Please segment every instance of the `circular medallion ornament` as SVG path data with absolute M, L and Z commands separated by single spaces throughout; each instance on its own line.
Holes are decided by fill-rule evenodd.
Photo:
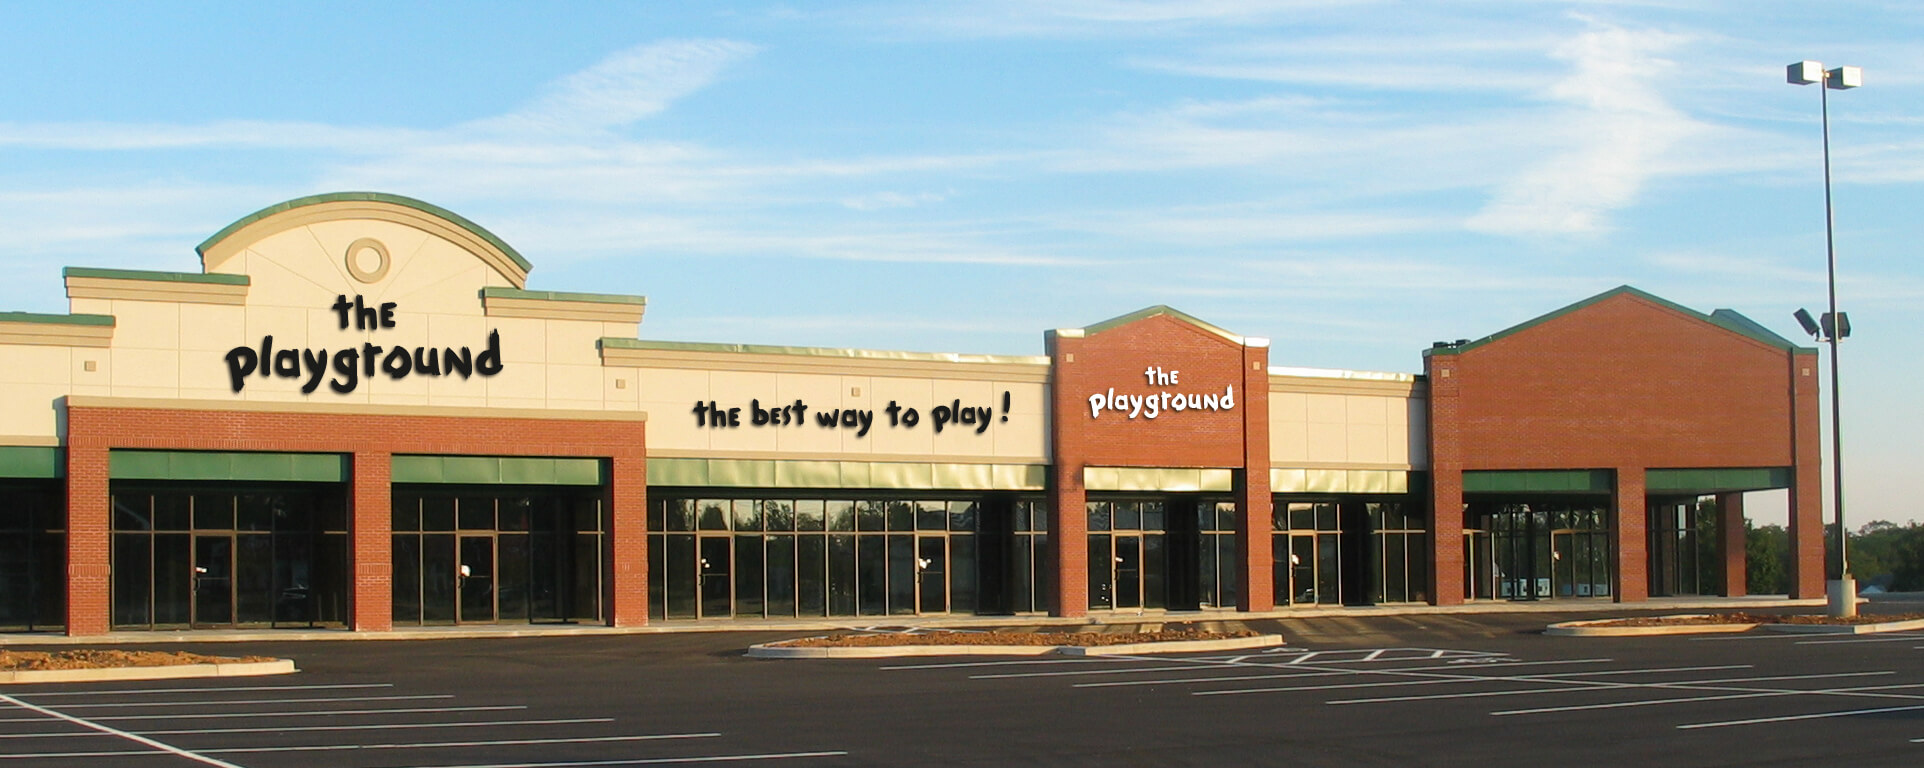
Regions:
M 391 258 L 386 248 L 380 241 L 370 238 L 363 238 L 355 241 L 347 247 L 344 259 L 345 266 L 350 275 L 357 281 L 370 284 L 377 282 L 386 276 L 391 266 Z

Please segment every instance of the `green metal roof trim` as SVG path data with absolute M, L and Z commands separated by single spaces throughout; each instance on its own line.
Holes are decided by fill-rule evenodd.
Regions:
M 47 314 L 20 312 L 0 312 L 0 323 L 10 322 L 100 326 L 116 326 L 115 316 L 110 315 L 84 314 Z
M 116 269 L 76 267 L 67 267 L 63 269 L 63 277 L 97 278 L 165 282 L 179 282 L 236 285 L 248 285 L 252 282 L 250 276 L 219 273 L 195 273 Z
M 1468 493 L 1608 493 L 1613 491 L 1612 471 L 1606 470 L 1497 470 L 1493 471 L 1464 471 L 1463 476 L 1463 492 Z
M 749 354 L 767 354 L 860 359 L 969 363 L 1024 364 L 1048 364 L 1051 360 L 1045 356 L 1021 356 L 893 351 L 856 349 L 694 342 L 682 342 L 647 340 L 618 337 L 604 337 L 598 342 L 602 348 Z
M 1655 469 L 1646 472 L 1646 491 L 1651 492 L 1704 493 L 1763 490 L 1792 487 L 1792 473 L 1790 467 L 1768 467 L 1764 468 Z
M 602 460 L 593 458 L 561 458 L 397 455 L 391 458 L 391 483 L 506 485 L 545 485 L 600 486 L 603 478 Z
M 1093 335 L 1157 315 L 1166 315 L 1195 326 L 1239 344 L 1247 342 L 1244 336 L 1237 334 L 1165 305 L 1157 305 L 1096 323 L 1079 329 L 1085 336 Z
M 15 478 L 50 479 L 64 477 L 64 463 L 61 449 L 54 447 L 24 446 L 0 446 L 0 478 Z
M 196 246 L 196 252 L 204 256 L 208 249 L 239 230 L 264 218 L 298 208 L 333 202 L 381 202 L 412 208 L 446 220 L 467 230 L 499 249 L 526 272 L 533 269 L 532 265 L 513 248 L 489 231 L 462 216 L 430 203 L 402 196 L 376 192 L 343 192 L 314 195 L 298 198 L 261 209 L 229 225 Z
M 589 293 L 581 293 L 546 291 L 534 291 L 509 287 L 489 286 L 481 289 L 481 295 L 485 298 L 499 298 L 601 303 L 632 305 L 645 305 L 647 301 L 645 296 Z
M 346 482 L 349 476 L 347 456 L 339 454 L 249 452 L 200 452 L 178 451 L 114 450 L 109 453 L 109 478 L 119 480 L 166 480 Z
M 1425 349 L 1424 356 L 1458 354 L 1496 341 L 1620 295 L 1631 295 L 1675 312 L 1710 324 L 1777 348 L 1802 352 L 1814 352 L 1814 349 L 1799 347 L 1735 311 L 1724 309 L 1711 314 L 1705 314 L 1625 284 L 1460 346 Z

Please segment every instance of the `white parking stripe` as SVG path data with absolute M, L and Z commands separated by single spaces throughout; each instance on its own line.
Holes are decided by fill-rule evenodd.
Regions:
M 424 694 L 418 695 L 373 696 L 363 697 L 334 697 L 279 699 L 179 701 L 159 702 L 120 702 L 64 705 L 65 710 L 86 709 L 150 707 L 211 706 L 273 704 L 303 704 L 313 702 L 357 702 L 444 699 L 455 698 L 449 694 Z
M 1191 695 L 1221 695 L 1349 688 L 1382 687 L 1484 682 L 1558 682 L 1565 686 L 1588 686 L 1627 687 L 1641 684 L 1585 681 L 1574 677 L 1608 674 L 1628 674 L 1682 671 L 1750 668 L 1750 665 L 1723 665 L 1711 667 L 1679 668 L 1657 668 L 1630 670 L 1503 676 L 1402 673 L 1396 670 L 1384 670 L 1375 674 L 1416 677 L 1420 680 L 1377 681 L 1349 684 L 1224 690 L 1196 692 Z M 1514 691 L 1503 691 L 1373 699 L 1334 701 L 1328 703 L 1360 703 L 1380 701 L 1508 695 Z M 1546 690 L 1568 690 L 1566 687 Z
M 1679 729 L 1697 729 L 1817 719 L 1898 712 L 1924 710 L 1924 705 L 1855 710 L 1766 718 L 1689 724 L 1675 726 Z
M 1880 637 L 1837 639 L 1805 639 L 1795 644 L 1799 645 L 1820 645 L 1876 643 L 1915 641 L 1924 636 L 1913 633 L 1887 633 Z
M 234 764 L 192 752 L 155 740 L 25 702 L 6 695 L 0 695 L 0 702 L 10 703 L 25 709 L 108 734 L 120 737 L 158 750 L 219 768 L 242 768 Z
M 216 687 L 187 687 L 136 689 L 119 689 L 75 691 L 29 692 L 14 694 L 16 698 L 36 700 L 43 698 L 61 697 L 127 695 L 173 693 L 184 693 L 301 690 L 391 688 L 394 684 L 319 684 L 314 685 L 258 686 Z
M 1914 688 L 1924 688 L 1924 684 L 1902 684 L 1896 685 L 1812 690 L 1798 689 L 1772 689 L 1722 695 L 1643 700 L 1605 704 L 1567 706 L 1492 712 L 1494 716 L 1501 716 L 1587 710 L 1623 708 L 1706 701 L 1805 695 L 1857 695 L 1890 698 L 1919 699 L 1924 697 L 1899 694 L 1874 694 L 1868 692 L 1875 691 Z
M 1488 691 L 1417 696 L 1382 697 L 1365 699 L 1333 700 L 1325 703 L 1333 705 L 1492 697 L 1577 692 L 1576 685 L 1589 690 L 1612 690 L 1646 688 L 1651 689 L 1753 691 L 1758 689 L 1718 688 L 1715 684 L 1730 683 L 1890 675 L 1895 672 L 1867 672 L 1691 680 L 1661 683 L 1628 683 L 1576 680 L 1543 680 L 1559 683 L 1561 687 L 1512 690 Z M 1509 678 L 1518 682 L 1532 682 L 1532 678 Z
M 1032 665 L 1082 664 L 1112 662 L 1116 660 L 1111 657 L 1096 656 L 1091 657 L 1056 659 L 1029 659 L 990 661 L 953 662 L 884 666 L 878 669 L 889 671 L 937 669 L 951 668 Z
M 1356 670 L 1336 670 L 1316 672 L 1294 672 L 1283 674 L 1248 675 L 1099 682 L 1074 684 L 1078 688 L 1116 687 L 1169 684 L 1224 682 L 1270 679 L 1283 679 L 1363 674 L 1368 672 Z M 1499 662 L 1475 665 L 1474 669 L 1487 669 L 1501 667 L 1597 663 L 1611 661 L 1608 659 L 1579 659 L 1523 662 Z M 1395 668 L 1399 671 L 1441 670 L 1461 670 L 1471 668 L 1460 664 L 1418 667 Z
M 416 729 L 578 724 L 614 722 L 614 718 L 594 718 L 488 721 L 464 721 L 429 723 L 393 723 L 350 725 L 297 726 L 279 726 L 235 728 L 155 730 L 143 730 L 138 733 L 147 736 L 252 733 L 278 733 L 291 732 Z M 0 735 L 0 739 L 95 737 L 103 735 L 95 732 L 71 732 L 67 733 L 29 733 Z
M 209 749 L 200 750 L 200 754 L 219 754 L 410 749 L 437 748 L 487 747 L 575 743 L 624 742 L 655 740 L 708 738 L 720 737 L 719 733 L 674 734 L 508 740 L 499 740 L 422 743 L 313 745 Z M 0 755 L 0 759 L 102 757 L 159 754 L 151 752 L 108 751 L 12 754 Z
M 270 717 L 292 717 L 431 713 L 476 711 L 526 710 L 526 705 L 504 705 L 500 706 L 479 706 L 432 708 L 412 708 L 353 710 L 322 710 L 287 712 L 258 712 L 203 714 L 134 715 L 126 715 L 92 718 L 100 721 L 257 718 Z M 0 723 L 23 722 L 37 722 L 31 718 L 21 719 L 0 719 Z
M 592 766 L 610 766 L 747 761 L 847 756 L 847 751 L 820 751 L 813 752 L 775 753 L 667 758 L 651 758 L 556 762 L 535 762 L 433 766 L 421 766 L 416 768 L 582 768 Z
M 969 679 L 983 680 L 992 679 L 1101 675 L 1175 671 L 1190 671 L 1203 670 L 1208 668 L 1194 665 L 1182 665 L 1180 666 L 1141 667 L 1114 669 L 1057 671 L 1051 672 L 1007 673 L 980 675 L 972 675 Z M 1260 666 L 1277 668 L 1282 665 L 1243 664 L 1219 663 L 1223 666 Z

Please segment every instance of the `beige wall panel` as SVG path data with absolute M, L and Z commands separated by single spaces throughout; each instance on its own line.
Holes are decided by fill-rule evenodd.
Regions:
M 258 339 L 248 341 L 246 323 L 247 312 L 244 306 L 229 305 L 182 304 L 179 308 L 179 333 L 181 350 L 213 350 L 223 355 L 234 347 L 258 343 Z
M 179 356 L 176 352 L 162 350 L 114 349 L 112 353 L 113 365 L 111 383 L 116 390 L 116 395 L 175 397 L 174 391 L 179 387 Z M 140 389 L 144 394 L 132 395 L 133 389 Z M 117 390 L 128 388 L 126 394 Z
M 9 384 L 0 388 L 0 393 L 4 393 L 4 402 L 0 402 L 0 434 L 19 436 L 58 437 L 55 401 L 69 394 L 69 387 L 59 384 Z
M 598 365 L 551 365 L 546 366 L 548 381 L 547 392 L 550 399 L 595 403 L 591 408 L 599 408 L 603 394 L 603 369 Z
M 498 331 L 503 364 L 522 363 L 545 363 L 547 359 L 547 324 L 544 320 L 521 318 L 490 318 L 492 329 Z M 479 350 L 485 347 L 488 334 L 484 331 L 471 341 L 460 344 Z
M 1411 440 L 1409 422 L 1410 398 L 1398 398 L 1391 401 L 1386 408 L 1387 421 L 1385 428 L 1386 451 L 1389 463 L 1406 464 L 1410 463 Z
M 502 371 L 493 376 L 483 378 L 477 374 L 470 382 L 478 380 L 485 382 L 487 396 L 491 403 L 497 400 L 505 399 L 542 401 L 548 398 L 548 380 L 545 374 L 545 365 L 504 363 Z M 523 405 L 515 407 L 544 407 L 538 404 L 533 406 Z
M 1307 421 L 1311 423 L 1334 424 L 1347 424 L 1347 399 L 1344 395 L 1305 394 Z
M 1388 430 L 1381 424 L 1352 423 L 1347 426 L 1348 435 L 1346 460 L 1354 463 L 1381 464 L 1389 461 L 1387 445 L 1388 441 Z
M 1291 421 L 1278 424 L 1272 418 L 1271 445 L 1271 461 L 1281 463 L 1295 463 L 1310 461 L 1309 434 L 1308 424 L 1303 421 Z
M 116 319 L 113 342 L 113 347 L 170 350 L 178 348 L 181 341 L 179 304 L 169 303 L 118 300 L 112 302 L 109 313 Z
M 998 382 L 993 386 L 995 405 L 999 412 L 1001 393 L 1005 391 L 1010 395 L 1010 406 L 1007 423 L 1002 421 L 1000 412 L 993 416 L 996 421 L 987 433 L 993 437 L 993 452 L 997 457 L 1016 458 L 1031 461 L 1049 455 L 1048 434 L 1047 385 L 1039 383 L 1018 383 Z
M 108 299 L 90 298 L 70 298 L 68 312 L 76 314 L 103 314 L 112 315 L 113 301 Z
M 602 378 L 602 399 L 605 408 L 610 410 L 631 411 L 639 409 L 639 390 L 634 373 L 631 369 L 600 369 L 599 374 Z
M 547 320 L 545 330 L 547 339 L 546 361 L 553 364 L 601 366 L 597 341 L 602 335 L 602 323 L 554 320 Z
M 428 339 L 438 347 L 481 349 L 485 348 L 489 331 L 495 327 L 489 319 L 476 314 L 465 315 L 441 313 L 428 315 L 425 319 L 428 326 Z M 506 352 L 506 342 L 504 338 L 504 357 Z
M 43 384 L 65 386 L 70 383 L 77 368 L 75 362 L 82 354 L 97 358 L 104 357 L 108 350 L 95 348 L 76 349 L 67 347 L 28 345 L 0 345 L 0 387 L 10 388 L 19 384 Z M 0 409 L 6 406 L 0 403 Z
M 317 282 L 334 288 L 336 294 L 346 294 L 350 299 L 357 294 L 364 296 L 368 303 L 378 304 L 384 301 L 397 301 L 395 288 L 417 267 L 424 273 L 418 280 L 431 282 L 438 276 L 446 276 L 450 268 L 464 267 L 468 264 L 415 264 L 418 254 L 429 241 L 438 239 L 412 227 L 389 222 L 362 220 L 338 220 L 312 223 L 294 230 L 303 232 L 312 242 L 311 248 L 299 255 L 312 261 L 301 265 Z M 364 284 L 350 278 L 345 264 L 346 248 L 360 238 L 371 238 L 381 242 L 390 256 L 390 267 L 383 279 L 373 284 Z M 404 311 L 427 311 L 426 307 L 418 308 L 402 305 Z M 256 252 L 264 252 L 260 246 L 255 246 Z
M 600 336 L 629 339 L 639 338 L 640 323 L 604 322 L 600 323 L 601 327 Z
M 1353 425 L 1362 424 L 1383 425 L 1388 423 L 1387 411 L 1394 400 L 1386 397 L 1365 395 L 1352 395 L 1346 397 L 1346 422 Z
M 262 337 L 272 335 L 275 350 L 296 349 L 309 346 L 310 326 L 309 313 L 305 308 L 282 306 L 255 306 L 246 306 L 244 322 L 246 345 L 259 347 Z
M 925 454 L 934 453 L 932 421 L 932 382 L 927 379 L 908 379 L 889 377 L 875 377 L 873 381 L 874 393 L 872 400 L 876 422 L 866 438 L 876 452 L 898 454 Z M 916 408 L 920 418 L 916 426 L 910 427 L 904 425 L 890 426 L 886 409 L 892 400 L 904 411 L 911 407 Z
M 1350 460 L 1347 454 L 1347 426 L 1341 423 L 1310 422 L 1307 426 L 1308 462 L 1346 462 Z

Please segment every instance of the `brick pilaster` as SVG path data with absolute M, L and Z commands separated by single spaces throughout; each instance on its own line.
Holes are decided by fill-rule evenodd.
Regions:
M 1462 473 L 1464 452 L 1461 442 L 1461 356 L 1433 353 L 1424 360 L 1428 382 L 1430 478 L 1429 497 L 1429 575 L 1431 602 L 1435 605 L 1459 605 L 1466 600 L 1466 586 L 1463 582 L 1464 558 Z
M 1823 474 L 1822 447 L 1824 439 L 1819 412 L 1818 356 L 1814 354 L 1793 354 L 1791 364 L 1793 398 L 1792 423 L 1793 472 L 1789 512 L 1789 542 L 1791 553 L 1789 595 L 1794 598 L 1817 598 L 1825 596 L 1826 567 L 1823 510 Z
M 1718 547 L 1725 596 L 1735 597 L 1747 595 L 1747 541 L 1745 524 L 1744 495 L 1740 492 L 1720 494 L 1716 496 L 1719 538 Z
M 610 462 L 610 551 L 613 566 L 608 586 L 609 625 L 620 627 L 644 626 L 648 619 L 648 551 L 646 533 L 647 506 L 645 457 L 638 455 L 615 456 Z
M 353 577 L 350 599 L 352 607 L 350 622 L 355 631 L 389 631 L 392 627 L 392 523 L 393 519 L 391 481 L 392 454 L 380 451 L 363 451 L 352 454 L 351 558 Z
M 102 445 L 70 441 L 66 453 L 67 473 L 66 483 L 68 506 L 67 529 L 67 571 L 66 634 L 73 635 L 105 634 L 111 629 L 110 505 L 108 478 L 108 449 Z
M 1268 611 L 1274 608 L 1272 512 L 1273 502 L 1269 481 L 1270 450 L 1269 417 L 1268 348 L 1244 345 L 1243 350 L 1243 469 L 1236 473 L 1237 544 L 1242 563 L 1239 576 L 1239 611 Z
M 1613 597 L 1615 602 L 1633 602 L 1647 600 L 1649 590 L 1647 540 L 1648 502 L 1646 495 L 1645 470 L 1640 467 L 1622 467 L 1615 470 L 1611 535 L 1612 552 L 1615 559 Z

